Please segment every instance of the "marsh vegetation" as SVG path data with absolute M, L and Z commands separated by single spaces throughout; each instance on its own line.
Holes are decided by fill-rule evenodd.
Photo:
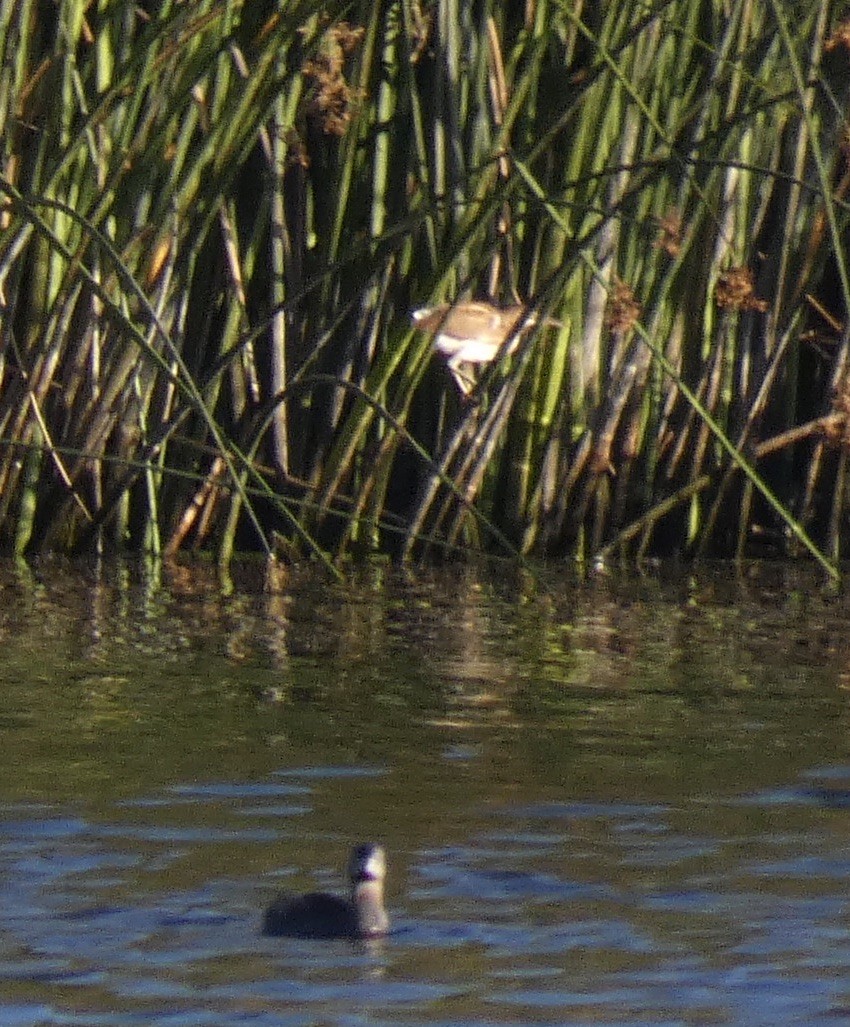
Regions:
M 467 549 L 633 559 L 647 553 L 810 554 L 832 569 L 847 545 L 848 281 L 846 262 L 848 4 L 674 0 L 643 2 L 396 0 L 389 2 L 110 2 L 0 0 L 2 158 L 0 260 L 0 542 L 13 551 L 138 548 L 158 555 L 202 547 L 226 562 L 237 548 L 314 554 L 331 564 L 353 553 L 389 552 L 416 560 Z M 503 357 L 480 367 L 464 391 L 410 320 L 411 310 L 460 298 L 529 305 L 537 321 Z

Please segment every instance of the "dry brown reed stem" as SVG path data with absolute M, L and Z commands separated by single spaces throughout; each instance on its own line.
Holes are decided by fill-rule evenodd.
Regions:
M 650 544 L 650 534 L 675 508 L 711 486 L 714 478 L 713 474 L 705 473 L 685 484 L 671 496 L 656 504 L 645 514 L 620 531 L 597 555 L 602 560 L 607 559 L 616 549 L 640 535 L 644 535 L 639 552 L 644 552 Z M 753 455 L 755 460 L 760 460 L 812 438 L 818 439 L 834 437 L 836 432 L 844 433 L 849 422 L 844 413 L 828 415 L 812 420 L 764 441 L 754 446 Z
M 184 510 L 162 552 L 165 557 L 173 557 L 181 549 L 196 525 L 195 536 L 196 544 L 203 542 L 215 504 L 220 495 L 220 486 L 226 472 L 226 467 L 222 457 L 216 457 L 205 479 Z
M 508 426 L 508 420 L 520 383 L 519 375 L 514 375 L 504 383 L 485 418 L 481 430 L 476 433 L 474 444 L 469 450 L 460 466 L 460 480 L 463 484 L 463 497 L 466 504 L 456 504 L 454 516 L 448 527 L 447 535 L 450 545 L 455 543 L 464 523 L 470 516 L 470 508 L 481 487 L 491 459 Z
M 427 545 L 433 545 L 438 539 L 439 527 L 443 523 L 455 501 L 468 502 L 464 492 L 464 481 L 456 470 L 456 461 L 462 466 L 467 457 L 462 448 L 464 443 L 476 438 L 479 410 L 473 405 L 467 409 L 448 442 L 438 465 L 429 477 L 411 521 L 410 533 L 405 548 L 405 556 L 411 556 L 415 547 L 425 539 Z M 454 491 L 447 491 L 439 507 L 435 508 L 441 488 L 448 479 L 462 492 L 460 498 Z

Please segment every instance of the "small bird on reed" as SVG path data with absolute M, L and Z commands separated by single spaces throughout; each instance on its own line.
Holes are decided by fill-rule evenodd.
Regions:
M 461 364 L 480 365 L 490 363 L 501 351 L 509 355 L 515 351 L 524 333 L 539 321 L 537 312 L 522 305 L 499 307 L 484 301 L 463 301 L 452 304 L 445 303 L 416 310 L 411 315 L 414 327 L 431 334 L 434 349 L 447 358 L 447 362 L 463 394 L 471 392 L 470 379 L 460 372 Z M 556 321 L 547 318 L 547 324 L 559 325 Z

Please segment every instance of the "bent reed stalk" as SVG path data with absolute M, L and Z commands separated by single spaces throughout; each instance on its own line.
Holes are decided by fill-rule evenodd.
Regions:
M 381 552 L 422 560 L 474 550 L 611 560 L 655 554 L 812 555 L 832 574 L 849 541 L 844 467 L 850 440 L 848 362 L 850 287 L 843 248 L 849 185 L 842 126 L 850 46 L 850 11 L 821 0 L 790 17 L 788 5 L 676 0 L 588 5 L 538 0 L 520 9 L 487 0 L 391 0 L 385 4 L 290 2 L 99 5 L 59 0 L 49 15 L 33 0 L 0 0 L 2 146 L 0 264 L 0 543 L 11 552 L 141 549 L 160 556 L 207 548 L 224 564 L 239 550 L 315 555 L 333 571 L 348 555 Z M 519 335 L 458 377 L 410 321 L 410 311 L 470 300 L 533 311 Z

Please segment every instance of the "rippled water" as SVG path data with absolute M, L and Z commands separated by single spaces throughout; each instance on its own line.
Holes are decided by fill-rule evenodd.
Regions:
M 0 1023 L 6 1024 L 800 1024 L 850 1020 L 850 725 L 847 708 L 847 602 L 776 568 L 744 582 L 718 572 L 683 581 L 603 582 L 591 586 L 455 570 L 411 580 L 385 570 L 338 587 L 314 580 L 254 581 L 249 572 L 228 591 L 194 571 L 160 580 L 129 570 L 105 572 L 55 566 L 27 577 L 7 567 L 0 626 L 5 657 L 0 673 Z M 379 943 L 315 942 L 261 937 L 261 910 L 278 888 L 338 888 L 351 841 L 382 840 L 390 855 L 389 904 L 395 931 Z

